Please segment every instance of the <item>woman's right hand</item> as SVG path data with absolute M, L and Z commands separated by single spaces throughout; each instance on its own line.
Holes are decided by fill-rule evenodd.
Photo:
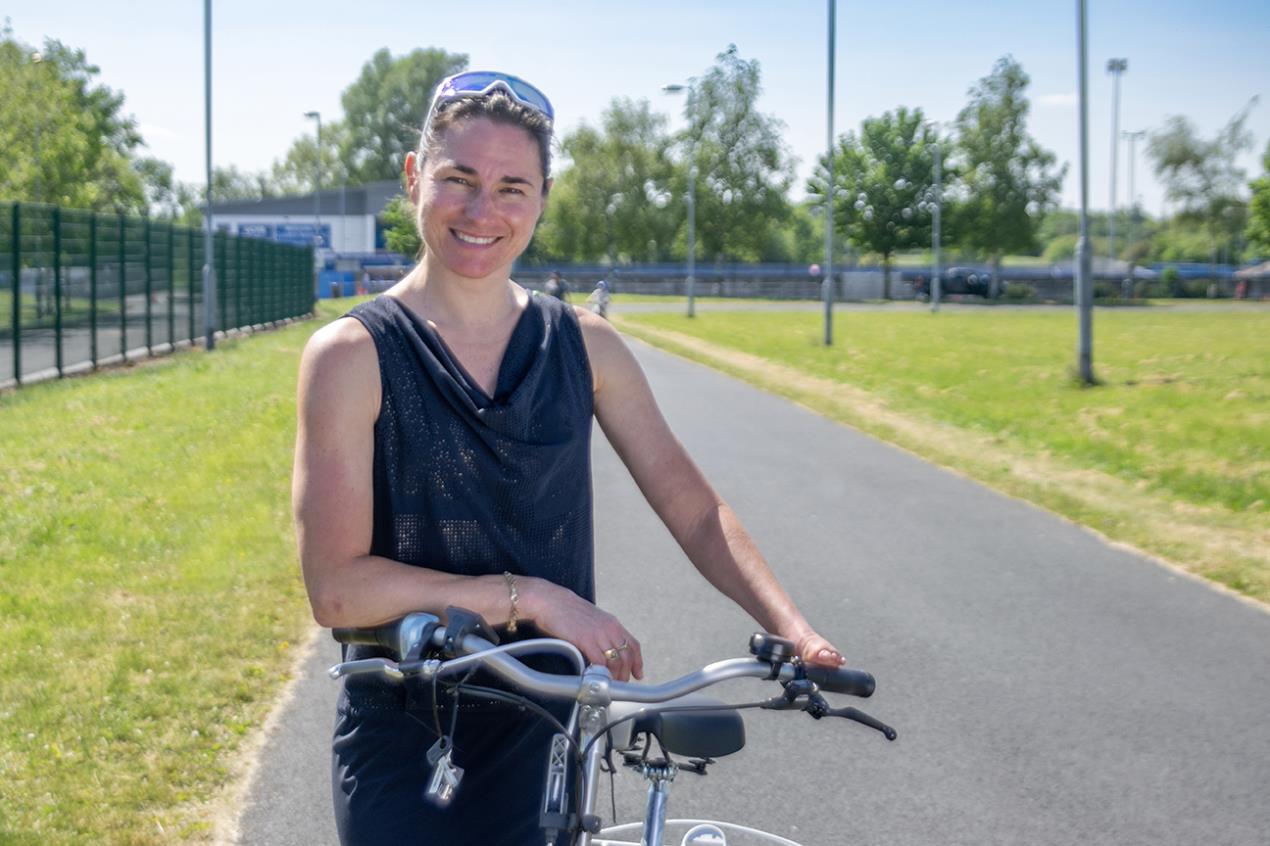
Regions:
M 640 643 L 615 617 L 570 590 L 542 579 L 533 578 L 521 581 L 525 614 L 545 635 L 562 639 L 574 644 L 590 663 L 606 666 L 617 681 L 628 681 L 632 676 L 639 681 L 644 677 Z M 615 659 L 609 661 L 604 652 L 622 646 Z

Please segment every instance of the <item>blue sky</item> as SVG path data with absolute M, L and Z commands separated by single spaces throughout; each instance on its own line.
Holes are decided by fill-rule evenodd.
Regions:
M 681 100 L 661 93 L 660 86 L 700 75 L 729 43 L 762 65 L 765 91 L 759 107 L 785 122 L 787 145 L 800 160 L 798 188 L 826 143 L 826 3 L 822 0 L 689 0 L 510 2 L 499 0 L 448 2 L 222 0 L 213 3 L 214 155 L 217 163 L 252 170 L 266 167 L 313 125 L 302 113 L 317 108 L 327 120 L 339 117 L 339 95 L 374 51 L 387 46 L 395 55 L 429 45 L 469 55 L 471 66 L 513 71 L 538 85 L 553 99 L 563 132 L 583 121 L 594 124 L 613 97 L 646 98 L 678 127 Z M 951 120 L 966 101 L 966 92 L 1006 52 L 1018 59 L 1031 77 L 1031 134 L 1070 166 L 1062 195 L 1065 206 L 1078 203 L 1075 2 L 913 1 L 903 4 L 841 1 L 838 6 L 835 132 L 858 128 L 861 119 L 903 105 L 922 108 L 932 120 Z M 1130 60 L 1121 84 L 1121 130 L 1157 129 L 1170 114 L 1186 115 L 1209 137 L 1254 96 L 1262 96 L 1249 121 L 1257 146 L 1241 162 L 1255 176 L 1270 135 L 1270 3 L 1260 0 L 1091 2 L 1089 6 L 1090 207 L 1106 208 L 1109 198 L 1111 82 L 1103 67 L 1113 55 Z M 19 39 L 36 46 L 48 35 L 85 50 L 106 84 L 124 93 L 153 154 L 173 163 L 181 180 L 200 181 L 203 167 L 203 3 L 139 0 L 123 4 L 81 0 L 10 0 L 3 9 Z M 1149 212 L 1159 214 L 1164 198 L 1139 143 L 1135 189 Z M 1117 196 L 1122 205 L 1128 198 L 1127 146 L 1121 144 Z

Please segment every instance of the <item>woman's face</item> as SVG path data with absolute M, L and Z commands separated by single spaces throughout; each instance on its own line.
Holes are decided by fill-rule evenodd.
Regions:
M 544 182 L 537 145 L 528 130 L 479 117 L 460 121 L 446 129 L 420 169 L 420 157 L 413 153 L 407 162 L 410 195 L 416 204 L 419 228 L 427 249 L 426 261 L 435 262 L 459 277 L 478 279 L 496 276 L 507 279 L 513 261 L 526 249 L 544 206 Z

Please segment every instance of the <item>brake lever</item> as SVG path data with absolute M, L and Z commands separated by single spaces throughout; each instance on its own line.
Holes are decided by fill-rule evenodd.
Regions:
M 879 721 L 867 714 L 853 707 L 847 707 L 839 709 L 829 709 L 827 716 L 842 717 L 859 723 L 882 733 L 888 741 L 894 741 L 897 737 L 897 732 L 891 727 Z

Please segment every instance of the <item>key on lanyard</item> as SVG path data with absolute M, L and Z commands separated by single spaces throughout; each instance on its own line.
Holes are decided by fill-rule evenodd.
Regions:
M 442 736 L 427 753 L 427 759 L 432 769 L 432 774 L 424 797 L 436 806 L 444 808 L 451 803 L 465 770 L 454 765 L 452 761 L 453 746 L 448 737 Z

